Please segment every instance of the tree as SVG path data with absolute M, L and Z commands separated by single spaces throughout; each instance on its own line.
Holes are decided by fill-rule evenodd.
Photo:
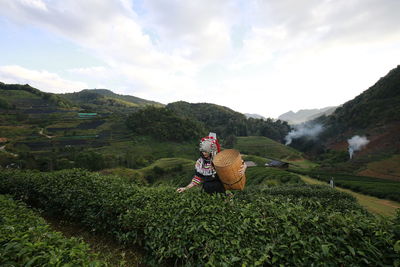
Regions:
M 88 152 L 82 152 L 77 155 L 76 162 L 75 162 L 77 167 L 84 168 L 93 171 L 101 170 L 105 167 L 105 163 L 104 158 L 102 154 L 95 152 L 92 151 Z
M 147 135 L 161 141 L 173 141 L 177 142 L 194 140 L 200 136 L 205 134 L 204 128 L 195 120 L 175 115 L 172 111 L 165 108 L 158 108 L 150 106 L 129 115 L 126 121 L 127 127 L 134 133 L 140 135 Z

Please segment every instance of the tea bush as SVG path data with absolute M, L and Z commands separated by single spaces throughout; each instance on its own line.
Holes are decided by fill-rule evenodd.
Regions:
M 355 210 L 367 213 L 357 202 L 356 198 L 349 194 L 336 190 L 334 190 L 327 186 L 302 184 L 300 185 L 289 184 L 285 186 L 267 187 L 252 187 L 246 192 L 239 192 L 238 197 L 247 199 L 247 201 L 251 201 L 257 198 L 260 193 L 271 196 L 279 196 L 284 197 L 287 201 L 295 203 L 303 199 L 312 200 L 312 201 L 303 202 L 303 205 L 307 205 L 309 208 L 322 206 L 327 210 L 332 210 L 344 212 Z
M 81 241 L 75 238 L 65 238 L 60 233 L 52 231 L 43 219 L 27 208 L 23 203 L 14 201 L 10 196 L 0 195 L 0 266 L 61 266 L 65 264 L 69 264 L 69 266 L 106 266 L 102 262 L 93 260 L 95 255 L 89 253 L 89 247 Z
M 228 198 L 224 195 L 210 195 L 194 190 L 180 194 L 172 187 L 141 187 L 117 178 L 109 179 L 98 174 L 75 169 L 50 173 L 39 173 L 3 170 L 0 174 L 0 192 L 7 192 L 36 205 L 48 212 L 61 215 L 71 220 L 77 221 L 93 230 L 111 235 L 121 242 L 129 244 L 138 244 L 144 247 L 148 253 L 148 264 L 157 266 L 168 264 L 199 266 L 230 266 L 234 265 L 253 266 L 261 265 L 316 266 L 326 265 L 339 266 L 379 266 L 399 264 L 399 218 L 392 220 L 376 217 L 365 212 L 356 205 L 353 199 L 321 187 L 310 187 L 303 190 L 292 188 L 254 189 L 235 194 L 234 198 Z M 335 207 L 339 198 L 348 206 Z
M 144 178 L 143 174 L 137 170 L 121 167 L 117 167 L 119 168 L 105 169 L 100 171 L 100 173 L 104 175 L 108 175 L 112 176 L 113 175 L 125 178 L 128 182 L 134 183 L 138 185 L 147 185 L 148 183 L 146 179 Z

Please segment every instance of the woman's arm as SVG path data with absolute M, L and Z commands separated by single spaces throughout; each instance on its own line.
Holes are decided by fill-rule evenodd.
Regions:
M 188 189 L 193 188 L 191 187 L 197 186 L 197 184 L 192 182 L 185 187 L 181 187 L 176 190 L 176 191 L 180 193 L 183 192 Z

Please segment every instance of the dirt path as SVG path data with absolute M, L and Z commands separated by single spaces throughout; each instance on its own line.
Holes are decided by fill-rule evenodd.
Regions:
M 43 133 L 44 129 L 42 128 L 39 132 L 39 134 L 46 137 L 50 139 L 55 137 L 57 136 L 50 136 Z
M 5 145 L 0 147 L 0 151 L 2 151 L 15 157 L 18 157 L 18 154 L 13 153 L 9 152 L 5 149 Z
M 350 194 L 354 196 L 358 201 L 360 205 L 364 207 L 369 211 L 376 214 L 387 216 L 393 216 L 396 214 L 396 210 L 400 208 L 400 203 L 395 201 L 377 198 L 372 196 L 365 195 L 346 189 L 338 187 L 335 187 L 336 189 Z M 326 183 L 309 177 L 308 176 L 300 175 L 301 179 L 305 182 L 309 184 L 320 184 L 327 185 Z
M 119 243 L 110 237 L 100 233 L 95 233 L 77 224 L 68 222 L 58 218 L 44 216 L 44 218 L 53 230 L 64 233 L 62 234 L 69 238 L 71 237 L 82 238 L 89 246 L 92 252 L 99 254 L 99 259 L 105 261 L 110 266 L 138 267 L 145 266 L 143 263 L 145 255 L 145 251 L 137 246 L 125 246 Z

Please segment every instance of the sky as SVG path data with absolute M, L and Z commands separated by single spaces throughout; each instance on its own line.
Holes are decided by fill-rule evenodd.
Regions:
M 119 94 L 131 95 L 165 104 L 181 100 L 193 103 L 207 102 L 225 106 L 242 113 L 254 113 L 267 117 L 276 118 L 284 112 L 341 105 L 363 92 L 400 63 L 400 0 L 143 0 L 0 0 L 0 82 L 28 84 L 43 91 L 55 93 L 77 92 L 83 89 L 105 88 Z

